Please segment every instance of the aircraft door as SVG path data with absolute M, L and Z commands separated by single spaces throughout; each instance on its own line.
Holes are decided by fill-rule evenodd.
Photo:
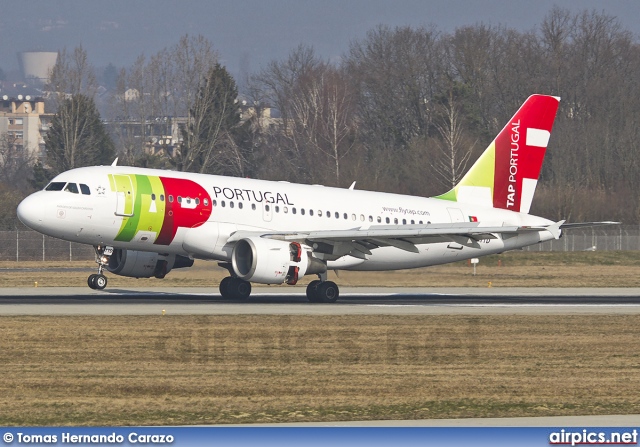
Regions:
M 116 209 L 115 214 L 119 216 L 130 217 L 134 215 L 134 208 L 135 196 L 131 178 L 128 176 L 115 174 L 113 176 L 116 189 Z
M 263 206 L 263 220 L 266 222 L 271 222 L 273 214 L 273 205 L 269 203 L 264 203 Z

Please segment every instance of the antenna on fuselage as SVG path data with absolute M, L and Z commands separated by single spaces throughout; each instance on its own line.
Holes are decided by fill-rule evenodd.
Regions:
M 118 158 L 117 156 L 116 158 L 111 165 L 112 166 L 117 166 Z
M 350 190 L 354 190 L 356 182 L 355 180 L 348 189 Z

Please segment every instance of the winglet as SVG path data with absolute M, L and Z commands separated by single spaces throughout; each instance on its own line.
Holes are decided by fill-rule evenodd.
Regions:
M 117 166 L 118 158 L 117 156 L 111 165 L 112 166 Z

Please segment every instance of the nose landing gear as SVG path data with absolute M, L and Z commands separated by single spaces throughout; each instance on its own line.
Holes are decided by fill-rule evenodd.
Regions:
M 93 274 L 88 277 L 87 283 L 90 288 L 96 290 L 103 290 L 107 285 L 108 279 L 103 275 L 103 271 L 106 265 L 107 266 L 109 261 L 109 257 L 113 254 L 113 247 L 95 246 L 94 248 L 96 253 L 95 260 L 98 265 L 98 274 Z

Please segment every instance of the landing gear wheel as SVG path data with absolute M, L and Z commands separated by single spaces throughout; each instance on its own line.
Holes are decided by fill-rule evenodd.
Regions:
M 318 293 L 318 287 L 321 283 L 321 281 L 319 280 L 312 280 L 308 285 L 306 290 L 306 294 L 309 302 L 315 303 L 320 302 L 321 302 L 321 299 Z
M 107 285 L 107 279 L 104 275 L 100 274 L 96 275 L 95 275 L 93 282 L 94 286 L 95 289 L 99 290 L 103 290 Z
M 249 282 L 242 280 L 238 278 L 230 277 L 225 277 L 221 282 L 219 288 L 221 294 L 223 298 L 228 299 L 245 299 L 249 297 L 251 293 L 251 285 Z
M 220 282 L 219 286 L 219 290 L 222 297 L 226 299 L 230 299 L 232 297 L 230 292 L 229 289 L 229 285 L 232 279 L 231 277 L 226 277 Z
M 99 275 L 95 274 L 92 274 L 88 277 L 87 282 L 87 283 L 90 288 L 95 290 L 96 289 L 95 282 L 95 278 Z
M 330 281 L 326 281 L 319 284 L 316 290 L 316 293 L 319 298 L 321 302 L 328 303 L 335 303 L 339 296 L 339 288 L 334 282 Z
M 233 278 L 236 280 L 231 283 L 233 292 L 235 298 L 244 300 L 250 296 L 252 287 L 248 281 L 241 280 L 237 278 Z

